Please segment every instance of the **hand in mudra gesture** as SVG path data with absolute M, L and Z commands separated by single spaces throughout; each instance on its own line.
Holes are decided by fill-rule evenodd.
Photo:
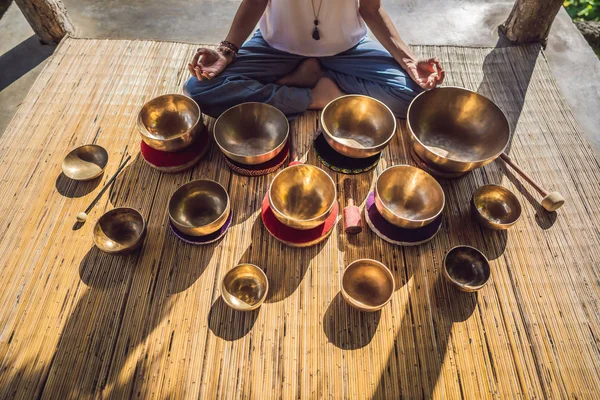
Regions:
M 188 68 L 192 76 L 194 76 L 200 80 L 211 79 L 219 74 L 232 62 L 233 58 L 215 50 L 204 48 L 200 48 L 193 57 L 192 62 L 188 64 Z
M 439 85 L 443 82 L 445 76 L 445 72 L 437 58 L 431 58 L 426 60 L 419 60 L 409 61 L 407 64 L 406 69 L 412 79 L 424 89 L 432 89 Z

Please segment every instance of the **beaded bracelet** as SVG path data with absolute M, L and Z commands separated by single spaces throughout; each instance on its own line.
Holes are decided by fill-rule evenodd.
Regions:
M 225 47 L 231 50 L 232 52 L 237 54 L 239 52 L 239 48 L 234 44 L 226 40 L 224 40 L 220 42 L 219 47 Z

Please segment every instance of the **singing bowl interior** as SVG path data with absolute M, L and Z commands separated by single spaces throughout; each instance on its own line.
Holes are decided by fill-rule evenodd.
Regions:
M 103 147 L 96 145 L 85 145 L 74 149 L 64 158 L 62 165 L 62 169 L 65 176 L 75 180 L 89 180 L 100 176 L 103 172 L 108 162 L 108 153 Z
M 231 307 L 237 310 L 244 311 L 252 310 L 258 308 L 264 301 L 268 292 L 268 280 L 263 270 L 252 264 L 242 264 L 235 267 L 226 274 L 222 282 L 221 291 L 224 301 Z
M 478 250 L 469 246 L 457 246 L 450 250 L 447 254 L 444 260 L 444 273 L 447 279 L 461 290 L 470 292 L 479 290 L 487 283 L 490 277 L 490 267 L 487 258 Z
M 93 239 L 96 246 L 102 251 L 113 254 L 126 252 L 135 249 L 141 241 L 145 232 L 145 221 L 143 217 L 137 210 L 130 208 L 115 208 L 102 215 L 95 225 L 93 231 Z
M 472 163 L 481 163 L 495 159 L 504 149 L 508 143 L 510 136 L 510 128 L 506 117 L 499 107 L 486 97 L 466 89 L 454 87 L 443 87 L 421 93 L 414 99 L 409 108 L 407 119 L 410 130 L 416 139 L 427 149 L 439 157 L 459 162 Z
M 201 117 L 201 113 L 198 105 L 190 98 L 186 96 L 178 94 L 167 94 L 155 98 L 147 102 L 141 109 L 138 117 L 138 121 L 144 129 L 140 130 L 142 135 L 154 140 L 165 141 L 180 137 L 196 127 Z
M 391 298 L 395 287 L 394 277 L 386 266 L 377 261 L 368 259 L 363 259 L 352 262 L 344 271 L 342 283 L 342 295 L 349 304 L 363 311 L 375 311 L 382 308 Z
M 357 95 L 346 95 L 338 98 L 330 102 L 324 109 L 321 116 L 321 123 L 326 139 L 335 150 L 347 156 L 355 158 L 366 158 L 382 151 L 394 136 L 396 129 L 396 120 L 390 109 L 384 104 L 377 100 L 367 96 Z
M 202 236 L 210 234 L 216 231 L 222 227 L 226 221 L 230 211 L 229 201 L 229 197 L 225 189 L 219 183 L 209 180 L 194 180 L 178 188 L 172 196 L 169 203 L 169 217 L 176 227 L 184 233 L 196 236 Z
M 445 202 L 445 198 L 443 190 L 435 178 L 419 168 L 407 165 L 399 165 L 388 168 L 378 178 L 375 186 L 376 194 L 376 205 L 381 214 L 391 223 L 403 227 L 412 228 L 426 225 L 434 220 L 443 210 Z
M 505 229 L 511 226 L 519 220 L 522 210 L 520 203 L 515 195 L 510 191 L 502 186 L 489 184 L 491 185 L 485 185 L 477 189 L 473 196 L 473 205 L 476 211 L 487 227 L 498 229 Z
M 276 108 L 267 104 L 259 103 L 245 103 L 233 107 L 223 113 L 216 122 L 214 130 L 215 141 L 222 151 L 228 158 L 241 163 L 253 165 L 266 162 L 273 158 L 283 149 L 288 138 L 289 130 L 288 120 L 282 112 Z

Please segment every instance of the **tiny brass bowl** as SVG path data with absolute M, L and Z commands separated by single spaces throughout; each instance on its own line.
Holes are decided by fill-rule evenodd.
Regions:
M 84 145 L 74 149 L 67 154 L 62 164 L 62 170 L 64 175 L 71 179 L 81 181 L 85 181 L 93 179 L 99 176 L 103 173 L 108 162 L 109 157 L 107 152 L 103 147 L 96 145 Z
M 393 138 L 396 131 L 396 118 L 390 109 L 383 103 L 373 98 L 362 95 L 347 95 L 335 99 L 325 106 L 321 115 L 321 125 L 327 142 L 337 152 L 350 158 L 367 158 L 381 152 Z
M 131 252 L 138 248 L 143 242 L 146 231 L 146 224 L 144 218 L 137 210 L 131 208 L 123 207 L 113 209 L 107 212 L 100 217 L 93 228 L 93 240 L 97 248 L 102 251 L 111 254 L 126 254 Z
M 306 230 L 314 228 L 324 223 L 331 213 L 337 200 L 336 185 L 330 176 L 324 171 L 318 167 L 306 164 L 296 164 L 288 167 L 279 172 L 272 181 L 268 191 L 269 201 L 273 212 L 277 219 L 285 225 L 295 229 Z
M 194 236 L 203 236 L 208 235 L 217 231 L 224 225 L 228 218 L 230 213 L 230 201 L 229 196 L 224 187 L 217 182 L 210 180 L 195 180 L 185 184 L 177 189 L 171 197 L 168 207 L 168 211 L 170 220 L 180 232 Z
M 458 246 L 451 249 L 446 255 L 444 259 L 444 276 L 454 285 L 462 291 L 469 292 L 474 292 L 479 290 L 486 285 L 490 277 L 490 268 L 488 259 L 478 250 L 469 246 Z
M 278 108 L 262 103 L 243 103 L 226 110 L 216 121 L 214 129 L 215 141 L 225 156 L 234 161 L 247 165 L 261 164 L 270 161 L 282 151 L 288 139 L 289 131 L 289 123 L 285 115 Z
M 199 133 L 203 132 L 200 108 L 194 100 L 184 95 L 178 94 L 167 94 L 155 98 L 147 102 L 140 110 L 137 120 L 137 125 L 143 141 L 149 146 L 159 151 L 174 152 L 185 148 L 192 144 Z
M 443 211 L 445 204 L 445 196 L 442 188 L 435 178 L 419 168 L 407 165 L 399 165 L 388 168 L 378 176 L 375 186 L 375 204 L 378 211 L 386 220 L 394 225 L 404 228 L 417 228 L 425 226 L 434 221 Z
M 267 277 L 263 270 L 252 264 L 240 264 L 228 272 L 223 279 L 221 286 L 221 295 L 226 304 L 238 311 L 249 311 L 258 308 L 265 300 L 268 292 L 269 286 Z
M 492 184 L 479 187 L 475 192 L 472 199 L 472 204 L 478 219 L 482 226 L 495 230 L 503 230 L 507 229 L 516 223 L 520 218 L 522 210 L 521 205 L 516 196 L 509 190 L 501 186 Z
M 395 281 L 393 276 L 389 269 L 383 264 L 377 261 L 370 259 L 359 259 L 348 265 L 343 274 L 342 283 L 342 295 L 346 302 L 353 307 L 359 310 L 369 312 L 373 312 L 381 309 L 390 301 L 395 289 Z

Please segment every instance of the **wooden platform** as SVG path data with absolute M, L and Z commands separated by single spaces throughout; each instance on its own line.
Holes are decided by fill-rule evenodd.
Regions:
M 497 161 L 456 181 L 441 181 L 448 199 L 441 231 L 431 243 L 415 248 L 394 248 L 367 231 L 355 238 L 344 236 L 340 224 L 326 243 L 310 249 L 291 249 L 273 240 L 262 226 L 258 215 L 261 201 L 272 176 L 249 178 L 231 174 L 216 148 L 193 170 L 175 175 L 158 173 L 141 160 L 135 120 L 139 106 L 155 95 L 180 91 L 195 45 L 151 42 L 67 39 L 61 44 L 22 105 L 0 142 L 0 398 L 203 398 L 334 398 L 594 398 L 600 387 L 600 166 L 557 88 L 543 54 L 537 46 L 501 49 L 446 47 L 415 47 L 420 55 L 438 55 L 448 71 L 447 84 L 473 88 L 494 99 L 507 114 L 516 133 L 509 154 L 546 187 L 560 190 L 568 202 L 556 215 L 543 212 L 536 193 Z M 168 228 L 167 204 L 170 194 L 181 184 L 198 177 L 216 179 L 228 188 L 236 214 L 230 231 L 220 243 L 204 247 L 189 246 L 174 237 Z M 347 307 L 338 291 L 344 266 L 362 256 L 380 260 L 393 270 L 398 288 L 390 304 L 377 314 L 362 314 Z M 96 219 L 109 208 L 126 205 L 139 209 L 148 221 L 148 236 L 142 251 L 124 258 L 106 256 L 92 247 L 91 230 Z M 470 216 L 469 200 L 476 187 L 485 183 L 501 183 L 515 192 L 523 204 L 524 218 L 508 233 L 483 231 Z M 252 262 L 266 269 L 272 289 L 260 310 L 246 314 L 235 313 L 220 300 L 218 285 L 226 271 L 241 262 Z M 478 247 L 492 260 L 492 282 L 476 295 L 461 294 L 445 283 L 439 269 L 444 253 L 459 243 Z M 107 147 L 111 158 L 104 178 L 78 185 L 61 176 L 61 159 L 72 147 L 93 142 Z M 389 165 L 411 162 L 405 140 L 407 134 L 404 123 L 376 170 L 355 177 L 362 200 L 368 192 L 376 175 Z M 126 147 L 135 157 L 110 191 L 94 209 L 84 227 L 74 231 L 75 218 L 117 168 Z M 317 125 L 316 114 L 311 113 L 293 122 L 294 149 L 311 164 L 318 164 L 310 142 Z M 331 173 L 341 190 L 345 176 Z

